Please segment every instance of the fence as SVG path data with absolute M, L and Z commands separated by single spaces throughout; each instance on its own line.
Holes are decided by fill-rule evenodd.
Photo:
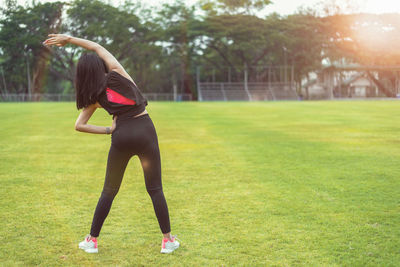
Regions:
M 286 100 L 298 100 L 299 98 L 294 88 L 294 84 L 290 83 L 277 82 L 273 83 L 255 83 L 257 82 L 249 83 L 235 83 L 213 82 L 205 82 L 200 84 L 198 92 L 200 101 L 241 101 L 245 100 L 254 101 L 263 101 Z
M 199 101 L 263 101 L 286 100 L 298 100 L 299 97 L 295 89 L 294 76 L 294 70 L 293 66 L 255 66 L 251 67 L 243 66 L 245 68 L 235 71 L 236 75 L 232 77 L 230 67 L 228 71 L 223 71 L 218 75 L 215 70 L 208 70 L 204 68 L 206 73 L 200 74 L 200 68 L 197 68 L 197 89 Z M 226 81 L 215 81 L 217 79 Z M 229 73 L 225 78 L 225 73 Z
M 0 102 L 20 102 L 41 101 L 75 101 L 75 94 L 4 94 L 0 96 Z M 192 94 L 184 94 L 162 93 L 142 93 L 149 101 L 192 101 Z

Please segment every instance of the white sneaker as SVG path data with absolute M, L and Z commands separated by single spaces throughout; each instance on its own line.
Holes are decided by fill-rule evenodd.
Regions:
M 85 252 L 90 253 L 98 253 L 98 249 L 97 240 L 96 238 L 92 238 L 89 242 L 89 236 L 91 235 L 87 235 L 85 238 L 85 240 L 79 243 L 79 248 L 83 249 Z
M 177 240 L 176 234 L 175 236 L 172 236 L 172 240 L 174 241 L 170 241 L 169 239 L 165 238 L 163 238 L 162 243 L 161 253 L 170 253 L 179 248 L 180 244 Z

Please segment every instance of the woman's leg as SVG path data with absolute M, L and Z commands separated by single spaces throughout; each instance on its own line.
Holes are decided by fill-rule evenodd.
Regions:
M 115 146 L 111 145 L 108 156 L 107 166 L 105 180 L 103 190 L 99 199 L 94 215 L 93 219 L 90 233 L 91 237 L 98 237 L 104 221 L 109 213 L 112 203 L 115 197 L 119 190 L 126 167 L 132 155 L 130 153 L 123 151 L 119 149 Z
M 148 135 L 153 138 L 153 139 L 143 152 L 138 154 L 140 159 L 144 174 L 145 180 L 146 189 L 152 200 L 153 205 L 158 222 L 161 230 L 164 235 L 170 237 L 170 225 L 168 209 L 166 201 L 162 190 L 161 171 L 160 151 L 159 150 L 157 138 L 155 133 Z

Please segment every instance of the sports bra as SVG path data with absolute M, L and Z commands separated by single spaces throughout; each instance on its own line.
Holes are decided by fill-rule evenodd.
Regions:
M 123 76 L 117 72 L 112 71 L 106 75 L 104 90 L 99 94 L 98 100 L 99 104 L 111 115 L 118 116 L 118 119 L 124 117 L 133 117 L 143 112 L 148 103 L 146 98 L 142 95 L 138 87 L 130 80 Z

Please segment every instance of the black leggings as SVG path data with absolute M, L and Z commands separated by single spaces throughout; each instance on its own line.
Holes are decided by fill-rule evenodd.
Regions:
M 162 233 L 166 233 L 170 232 L 170 224 L 167 204 L 162 189 L 160 156 L 157 135 L 152 121 L 148 114 L 133 118 L 118 118 L 116 126 L 111 138 L 112 141 L 108 156 L 104 187 L 98 202 L 93 218 L 90 235 L 94 237 L 98 237 L 104 221 L 108 214 L 114 199 L 119 190 L 126 167 L 131 157 L 137 154 L 140 159 L 144 174 L 146 189 L 152 200 L 156 216 Z

